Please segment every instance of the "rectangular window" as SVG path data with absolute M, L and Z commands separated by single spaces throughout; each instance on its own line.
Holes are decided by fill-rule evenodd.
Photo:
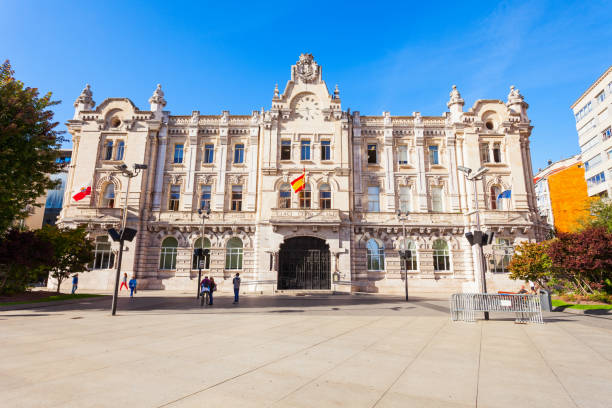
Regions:
M 608 156 L 608 159 L 611 160 L 612 160 L 612 149 L 607 152 Z
M 291 160 L 291 141 L 289 140 L 282 140 L 281 143 L 281 160 Z
M 117 149 L 115 157 L 116 160 L 119 161 L 123 160 L 125 145 L 124 141 L 119 141 L 117 147 Z
M 301 143 L 301 161 L 310 160 L 310 140 L 302 140 Z
M 379 202 L 379 187 L 375 186 L 369 186 L 368 189 L 368 211 L 373 212 L 378 212 L 380 211 Z
M 233 185 L 232 187 L 231 208 L 232 211 L 241 211 L 242 209 L 242 186 L 240 185 Z
M 400 165 L 404 165 L 408 164 L 408 146 L 404 145 L 400 145 L 399 147 L 398 145 L 398 164 Z
M 377 145 L 375 144 L 368 144 L 367 146 L 367 150 L 368 164 L 376 164 L 378 163 L 377 156 Z
M 244 161 L 244 145 L 242 144 L 237 144 L 235 145 L 234 158 L 234 163 L 243 163 Z
M 113 147 L 113 143 L 112 141 L 108 141 L 106 145 L 105 155 L 104 159 L 107 160 L 112 160 Z
M 321 141 L 321 160 L 323 161 L 330 160 L 331 158 L 331 142 L 329 141 Z
M 501 163 L 501 148 L 500 143 L 494 143 L 493 146 L 493 159 L 495 163 Z
M 331 207 L 331 191 L 327 190 L 321 190 L 320 193 L 320 208 L 323 209 L 330 209 Z
M 605 182 L 605 172 L 601 172 L 596 175 L 587 179 L 587 185 L 589 188 L 602 183 Z
M 204 163 L 209 164 L 213 163 L 214 161 L 214 145 L 212 144 L 206 144 L 204 150 Z
M 279 204 L 280 208 L 291 208 L 291 191 L 287 184 L 286 187 L 281 186 L 280 194 L 280 202 Z
M 173 163 L 178 164 L 183 163 L 183 157 L 184 145 L 182 144 L 176 144 L 174 150 L 174 158 Z
M 612 135 L 612 129 L 611 127 L 607 127 L 602 133 L 602 140 L 605 141 L 609 139 Z
M 310 187 L 306 185 L 307 186 L 298 193 L 299 199 L 299 204 L 300 208 L 311 208 L 311 199 L 312 195 Z
M 201 187 L 200 208 L 204 210 L 205 209 L 210 208 L 211 202 L 210 204 L 211 196 L 211 185 L 202 185 Z
M 487 143 L 480 143 L 480 153 L 481 163 L 486 163 L 490 162 L 489 149 L 489 144 Z
M 442 212 L 443 210 L 443 200 L 442 196 L 443 191 L 441 186 L 434 186 L 432 189 L 432 211 L 435 212 Z
M 402 213 L 406 213 L 411 211 L 411 196 L 410 187 L 408 186 L 401 186 L 400 189 L 400 210 Z
M 510 243 L 510 239 L 499 238 L 495 238 L 495 242 L 492 246 L 492 255 L 489 259 L 489 271 L 497 273 L 504 273 L 509 272 L 508 266 L 511 260 L 514 250 L 513 246 Z
M 180 197 L 180 185 L 171 185 L 170 187 L 169 206 L 168 210 L 171 211 L 178 211 L 179 207 Z
M 604 103 L 603 102 L 605 99 L 606 95 L 605 91 L 603 91 L 598 95 L 596 96 L 598 97 L 596 97 L 600 103 Z
M 602 163 L 602 158 L 601 154 L 598 154 L 592 158 L 584 163 L 585 165 L 585 171 L 588 171 L 592 169 L 597 167 L 598 165 Z
M 433 146 L 429 146 L 429 156 L 430 164 L 433 165 L 437 165 L 439 164 L 438 147 L 437 145 L 431 145 Z

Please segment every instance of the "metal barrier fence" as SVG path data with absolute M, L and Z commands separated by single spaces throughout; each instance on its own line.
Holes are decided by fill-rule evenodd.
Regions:
M 451 295 L 451 318 L 453 321 L 462 320 L 468 322 L 475 322 L 475 312 L 505 312 L 516 313 L 516 323 L 543 323 L 540 299 L 537 295 L 513 294 L 487 294 L 463 293 Z

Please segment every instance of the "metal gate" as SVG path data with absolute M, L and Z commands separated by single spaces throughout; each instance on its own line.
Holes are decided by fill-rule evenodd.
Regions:
M 331 289 L 330 266 L 330 256 L 329 247 L 324 240 L 312 237 L 297 237 L 288 239 L 281 245 L 279 256 L 279 263 L 278 290 L 302 289 L 306 290 Z

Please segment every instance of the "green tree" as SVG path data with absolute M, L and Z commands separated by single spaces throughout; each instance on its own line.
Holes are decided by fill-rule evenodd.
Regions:
M 581 230 L 585 230 L 591 228 L 603 227 L 607 229 L 608 232 L 612 232 L 612 200 L 608 199 L 597 199 L 590 202 L 590 215 L 579 220 L 581 226 Z
M 551 260 L 547 253 L 547 250 L 551 241 L 545 241 L 538 243 L 532 243 L 525 241 L 517 246 L 511 261 L 508 267 L 510 271 L 509 278 L 517 280 L 522 280 L 535 282 L 545 289 L 550 290 L 548 284 L 555 274 Z
M 57 182 L 51 180 L 49 176 L 61 170 L 61 164 L 56 162 L 63 137 L 54 128 L 58 125 L 53 120 L 53 113 L 49 108 L 60 102 L 51 100 L 51 92 L 41 97 L 36 88 L 25 87 L 23 83 L 15 79 L 8 59 L 0 67 L 0 234 L 4 234 L 15 221 L 27 217 L 30 206 L 40 206 L 36 202 L 37 198 L 45 194 L 46 190 L 54 187 Z
M 41 274 L 41 266 L 53 261 L 53 248 L 50 243 L 40 238 L 33 231 L 21 231 L 17 229 L 11 229 L 0 240 L 0 293 L 4 294 L 9 293 L 17 293 L 25 291 L 28 284 L 39 280 L 45 274 Z
M 53 260 L 44 268 L 51 276 L 57 280 L 57 292 L 60 292 L 61 283 L 72 274 L 87 271 L 87 265 L 94 260 L 93 250 L 94 250 L 93 242 L 87 238 L 87 231 L 82 227 L 74 229 L 45 225 L 42 229 L 37 231 L 37 235 L 47 242 L 51 243 L 54 249 L 54 253 Z

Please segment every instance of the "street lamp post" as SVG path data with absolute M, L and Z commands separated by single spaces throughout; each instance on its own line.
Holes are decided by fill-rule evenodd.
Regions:
M 482 234 L 480 220 L 477 181 L 482 180 L 484 174 L 488 172 L 489 168 L 483 167 L 480 168 L 472 175 L 472 169 L 462 166 L 458 166 L 459 171 L 463 172 L 467 180 L 472 182 L 474 193 L 476 224 L 476 228 L 472 236 L 473 241 L 469 241 L 475 249 L 477 262 L 475 262 L 475 275 L 478 279 L 479 292 L 484 294 L 487 292 L 485 271 L 484 264 L 484 255 L 482 245 Z M 484 314 L 484 319 L 489 321 L 489 312 L 485 311 Z
M 129 170 L 127 165 L 123 164 L 115 166 L 122 174 L 124 176 L 128 178 L 125 199 L 122 216 L 121 227 L 118 237 L 119 245 L 119 251 L 113 297 L 112 302 L 112 315 L 116 315 L 119 282 L 122 262 L 122 258 L 124 242 L 125 240 L 132 241 L 135 230 L 130 231 L 126 235 L 126 229 L 128 206 L 128 199 L 131 179 L 139 175 L 141 171 L 147 169 L 147 165 L 143 164 L 134 164 L 134 170 Z
M 400 256 L 404 261 L 404 269 L 405 291 L 405 300 L 407 301 L 409 300 L 408 289 L 408 267 L 407 263 L 409 258 L 411 258 L 411 253 L 406 246 L 406 227 L 405 223 L 408 221 L 409 215 L 409 211 L 406 211 L 405 216 L 402 216 L 401 212 L 398 208 L 397 213 L 398 220 L 402 221 L 403 229 L 403 238 L 402 247 L 400 251 Z
M 198 213 L 202 218 L 201 241 L 201 245 L 199 249 L 199 252 L 197 256 L 198 262 L 198 275 L 197 290 L 197 294 L 196 298 L 198 299 L 200 295 L 200 287 L 202 267 L 202 259 L 204 256 L 204 246 L 203 248 L 204 241 L 205 219 L 209 217 L 210 213 L 210 204 L 208 203 L 205 208 L 198 209 Z

